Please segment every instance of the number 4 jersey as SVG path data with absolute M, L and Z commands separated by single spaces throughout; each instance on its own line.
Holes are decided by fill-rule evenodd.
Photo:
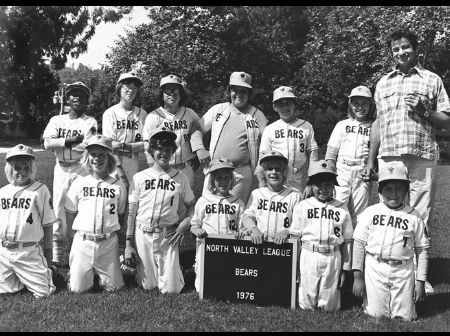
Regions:
M 266 186 L 253 191 L 248 202 L 247 208 L 244 213 L 244 216 L 248 216 L 253 218 L 256 220 L 258 229 L 264 234 L 270 237 L 285 229 L 290 229 L 292 221 L 293 210 L 295 206 L 301 199 L 301 195 L 295 190 L 290 187 L 286 187 L 280 192 L 276 192 L 270 191 Z M 253 228 L 249 227 L 247 228 L 249 231 Z
M 43 238 L 44 234 L 43 227 L 52 225 L 56 220 L 52 205 L 49 191 L 46 185 L 39 182 L 34 182 L 27 186 L 16 186 L 9 184 L 0 189 L 0 239 L 21 242 L 38 242 Z

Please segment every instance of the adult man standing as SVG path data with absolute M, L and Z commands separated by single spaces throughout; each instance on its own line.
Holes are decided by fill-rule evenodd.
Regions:
M 56 164 L 54 169 L 53 190 L 54 211 L 57 218 L 57 222 L 53 227 L 53 263 L 57 266 L 63 265 L 63 251 L 64 243 L 69 237 L 67 230 L 66 216 L 64 207 L 66 195 L 69 188 L 76 177 L 88 175 L 80 162 L 85 148 L 85 143 L 92 135 L 97 133 L 97 122 L 94 118 L 84 114 L 90 94 L 90 89 L 80 81 L 67 85 L 65 99 L 71 110 L 66 114 L 58 115 L 51 118 L 43 133 L 44 147 L 47 150 L 51 150 L 55 153 L 56 159 Z

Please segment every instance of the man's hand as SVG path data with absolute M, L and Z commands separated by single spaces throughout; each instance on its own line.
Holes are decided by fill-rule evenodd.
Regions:
M 404 99 L 406 105 L 421 117 L 425 117 L 424 114 L 431 106 L 431 104 L 429 100 L 425 97 L 424 96 L 419 94 L 415 91 L 411 91 L 406 94 Z
M 274 243 L 280 245 L 285 243 L 289 236 L 289 231 L 287 230 L 283 230 L 275 234 L 274 239 Z
M 419 302 L 424 300 L 426 296 L 425 294 L 424 281 L 416 281 L 413 299 L 415 303 Z
M 365 284 L 363 278 L 362 272 L 360 271 L 355 271 L 354 274 L 354 279 L 352 292 L 356 297 L 363 298 L 363 296 L 365 292 Z
M 251 235 L 250 235 L 252 243 L 255 244 L 262 244 L 262 243 L 264 240 L 264 234 L 256 227 L 254 227 L 251 232 Z
M 200 164 L 200 162 L 197 156 L 195 156 L 195 157 L 188 161 L 188 165 L 189 163 L 193 170 L 194 171 L 195 171 L 199 168 Z
M 124 253 L 124 257 L 126 264 L 130 266 L 134 266 L 138 263 L 139 259 L 139 257 L 135 249 L 131 246 L 126 246 L 125 249 Z
M 207 166 L 211 160 L 210 155 L 208 151 L 204 149 L 200 149 L 196 151 L 196 154 L 199 160 L 200 164 L 202 164 L 205 166 Z

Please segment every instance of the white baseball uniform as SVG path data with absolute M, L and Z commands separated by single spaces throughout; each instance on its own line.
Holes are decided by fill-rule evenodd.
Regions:
M 336 186 L 336 196 L 335 198 L 343 202 L 348 206 L 352 219 L 354 228 L 357 221 L 357 216 L 368 206 L 371 192 L 371 187 L 372 183 L 363 181 L 358 175 L 363 171 L 367 162 L 369 150 L 369 143 L 370 131 L 372 123 L 369 121 L 360 122 L 352 118 L 348 118 L 337 123 L 329 139 L 327 146 L 332 148 L 338 152 L 336 163 L 337 179 L 339 186 Z
M 310 197 L 300 202 L 294 210 L 291 233 L 301 237 L 302 246 L 300 258 L 300 282 L 298 291 L 299 305 L 302 309 L 316 309 L 321 308 L 327 311 L 335 311 L 340 309 L 340 292 L 338 285 L 341 269 L 350 270 L 350 260 L 346 260 L 350 255 L 346 253 L 343 262 L 339 246 L 344 243 L 348 246 L 352 239 L 353 229 L 349 212 L 345 204 L 337 200 L 323 203 L 315 197 Z
M 11 293 L 21 291 L 24 286 L 33 293 L 34 297 L 43 297 L 51 295 L 55 290 L 52 280 L 52 273 L 47 264 L 42 247 L 39 243 L 44 237 L 44 228 L 53 225 L 57 220 L 52 207 L 50 193 L 46 185 L 36 181 L 26 186 L 15 186 L 11 184 L 5 186 L 0 189 L 0 239 L 2 243 L 0 247 L 0 293 Z M 23 245 L 15 248 L 7 248 L 6 241 L 19 243 Z
M 145 289 L 159 288 L 162 293 L 178 293 L 184 288 L 184 280 L 179 261 L 179 246 L 170 244 L 166 236 L 176 230 L 175 224 L 179 223 L 181 203 L 189 205 L 193 204 L 195 198 L 186 175 L 180 171 L 171 168 L 166 172 L 158 172 L 152 166 L 134 175 L 129 190 L 129 203 L 137 203 L 138 207 L 135 222 L 135 239 L 136 247 L 140 260 L 137 266 L 137 282 Z
M 408 205 L 396 210 L 390 209 L 383 203 L 377 203 L 364 210 L 358 218 L 358 222 L 353 235 L 354 240 L 361 242 L 365 245 L 366 254 L 364 268 L 364 277 L 366 292 L 363 301 L 364 312 L 375 317 L 385 316 L 390 318 L 397 317 L 410 321 L 417 317 L 413 300 L 415 281 L 413 258 L 416 248 L 430 248 L 430 241 L 426 234 L 424 221 L 416 210 Z
M 72 228 L 76 232 L 74 237 L 69 259 L 70 267 L 70 273 L 69 290 L 78 293 L 87 291 L 93 286 L 94 270 L 99 276 L 101 285 L 108 291 L 114 291 L 122 288 L 124 284 L 120 268 L 117 232 L 120 228 L 119 215 L 124 214 L 126 205 L 127 193 L 125 186 L 121 181 L 113 177 L 102 180 L 90 175 L 76 179 L 72 184 L 66 199 L 65 208 L 67 212 L 76 213 Z
M 208 234 L 218 234 L 231 235 L 242 229 L 241 225 L 245 207 L 243 201 L 232 195 L 226 198 L 208 192 L 202 195 L 198 200 L 195 206 L 195 210 L 194 215 L 191 220 L 191 226 L 205 229 Z M 201 239 L 197 239 L 197 246 L 194 269 L 197 275 L 198 273 L 198 262 L 201 257 L 201 250 L 200 245 L 202 241 Z M 198 293 L 201 285 L 199 277 L 196 277 L 195 282 L 195 287 Z
M 67 238 L 67 227 L 66 216 L 64 208 L 65 202 L 65 197 L 74 179 L 79 176 L 85 176 L 89 173 L 81 166 L 80 160 L 83 154 L 86 143 L 93 133 L 97 133 L 97 121 L 93 118 L 84 114 L 79 118 L 71 119 L 68 113 L 51 117 L 51 119 L 43 132 L 44 146 L 46 150 L 51 150 L 55 153 L 56 159 L 56 164 L 54 169 L 53 188 L 53 198 L 55 211 L 58 221 L 53 227 L 53 260 L 61 264 L 63 256 L 63 246 L 64 242 Z M 65 147 L 65 139 L 69 137 L 80 135 L 84 135 L 84 139 L 82 143 L 70 148 Z
M 275 192 L 271 191 L 266 187 L 255 189 L 251 194 L 245 211 L 244 212 L 244 217 L 248 216 L 254 219 L 259 230 L 267 237 L 272 237 L 277 233 L 285 229 L 289 229 L 290 230 L 293 219 L 293 211 L 296 204 L 301 200 L 301 196 L 299 192 L 291 187 L 285 186 L 281 192 Z M 254 225 L 245 228 L 250 232 Z
M 143 141 L 144 124 L 148 113 L 142 108 L 134 106 L 131 111 L 125 111 L 116 104 L 105 111 L 102 117 L 102 134 L 105 136 L 110 137 L 113 141 L 123 143 L 135 143 Z M 126 152 L 117 149 L 114 153 L 126 176 L 130 184 L 133 175 L 139 171 L 139 155 L 140 151 Z
M 291 123 L 287 123 L 281 119 L 279 119 L 266 127 L 263 132 L 261 140 L 261 144 L 259 150 L 260 154 L 266 151 L 277 151 L 284 155 L 288 160 L 287 179 L 286 184 L 295 188 L 301 192 L 305 189 L 307 178 L 307 169 L 308 153 L 318 149 L 314 136 L 314 131 L 312 125 L 308 122 L 301 119 L 297 119 Z
M 196 112 L 191 109 L 181 105 L 176 114 L 172 114 L 162 107 L 157 108 L 150 113 L 145 121 L 143 134 L 144 141 L 149 141 L 150 134 L 153 130 L 162 125 L 175 133 L 177 137 L 175 141 L 177 146 L 178 147 L 170 161 L 170 166 L 181 171 L 188 176 L 190 183 L 192 189 L 194 185 L 194 172 L 189 162 L 187 162 L 197 156 L 192 151 L 190 140 L 194 125 L 198 122 L 199 118 Z M 146 155 L 147 163 L 152 163 L 153 159 L 147 150 Z

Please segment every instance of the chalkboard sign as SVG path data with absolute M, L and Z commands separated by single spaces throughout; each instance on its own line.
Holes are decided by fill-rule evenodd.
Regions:
M 260 245 L 256 245 L 251 242 L 250 237 L 238 240 L 232 236 L 216 235 L 210 235 L 201 241 L 199 267 L 200 286 L 199 291 L 200 299 L 215 299 L 223 301 L 252 303 L 261 306 L 280 306 L 295 309 L 296 297 L 297 255 L 298 248 L 296 239 L 290 239 L 282 245 L 277 245 L 271 240 L 265 241 Z

